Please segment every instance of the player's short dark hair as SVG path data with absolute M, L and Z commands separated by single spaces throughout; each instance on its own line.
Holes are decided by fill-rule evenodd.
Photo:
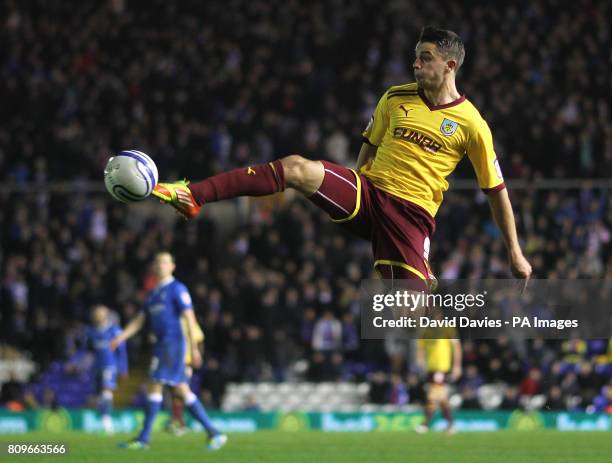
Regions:
M 451 58 L 457 62 L 456 70 L 458 70 L 463 63 L 465 56 L 465 48 L 463 42 L 458 34 L 449 30 L 441 29 L 430 26 L 425 26 L 421 31 L 419 42 L 428 42 L 436 44 L 437 47 L 444 56 L 446 58 Z

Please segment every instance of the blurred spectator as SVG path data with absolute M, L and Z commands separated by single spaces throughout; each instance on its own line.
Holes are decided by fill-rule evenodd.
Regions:
M 389 403 L 395 405 L 401 406 L 402 405 L 406 405 L 410 400 L 407 387 L 399 374 L 392 374 L 391 379 L 389 399 Z
M 323 352 L 327 353 L 341 350 L 342 344 L 342 326 L 339 320 L 335 318 L 331 310 L 326 310 L 323 315 L 323 317 L 316 322 L 314 327 L 312 339 L 312 347 L 315 352 Z
M 463 385 L 460 390 L 463 401 L 462 402 L 462 409 L 476 410 L 481 408 L 480 404 L 478 400 L 478 394 L 477 389 L 468 385 Z
M 425 404 L 426 399 L 424 390 L 423 385 L 420 380 L 418 375 L 414 373 L 408 373 L 406 380 L 406 384 L 408 389 L 408 393 L 409 399 L 411 404 Z
M 203 368 L 201 386 L 202 390 L 210 393 L 210 401 L 209 406 L 213 409 L 220 409 L 223 396 L 225 392 L 227 381 L 224 371 L 220 367 L 219 362 L 214 358 L 205 359 L 205 368 Z
M 519 388 L 519 392 L 521 396 L 525 396 L 530 397 L 535 395 L 539 393 L 540 391 L 541 371 L 537 368 L 530 368 L 527 375 L 521 382 Z
M 350 360 L 357 360 L 357 356 L 360 342 L 360 337 L 358 328 L 352 313 L 349 312 L 342 315 L 342 349 L 345 359 Z
M 503 399 L 501 403 L 499 408 L 502 410 L 514 410 L 520 408 L 519 397 L 519 392 L 518 388 L 513 386 L 505 387 Z
M 376 404 L 384 404 L 388 403 L 389 397 L 389 383 L 387 377 L 385 373 L 381 371 L 378 371 L 371 374 L 369 378 L 370 389 L 369 390 L 369 402 Z
M 612 382 L 602 387 L 599 395 L 596 396 L 593 402 L 594 411 L 599 412 L 605 413 L 612 414 Z
M 460 383 L 462 386 L 466 386 L 476 390 L 483 384 L 483 381 L 480 375 L 479 375 L 477 367 L 474 365 L 468 365 L 465 370 L 465 372 L 461 379 Z
M 24 397 L 23 384 L 16 380 L 15 376 L 11 376 L 8 381 L 4 382 L 2 385 L 0 393 L 0 405 L 10 411 L 16 412 L 25 410 Z
M 600 390 L 603 385 L 602 377 L 596 374 L 591 363 L 587 361 L 580 362 L 579 368 L 578 379 L 577 379 L 580 392 L 584 404 L 588 404 L 591 403 Z
M 242 408 L 243 413 L 244 412 L 256 412 L 260 410 L 260 408 L 257 402 L 257 399 L 255 395 L 251 394 L 246 397 L 245 402 Z
M 46 388 L 43 393 L 43 399 L 40 405 L 43 408 L 53 410 L 57 410 L 60 406 L 55 393 L 52 389 Z
M 566 405 L 561 387 L 555 385 L 550 388 L 547 394 L 547 399 L 545 404 L 544 409 L 552 411 L 566 410 Z

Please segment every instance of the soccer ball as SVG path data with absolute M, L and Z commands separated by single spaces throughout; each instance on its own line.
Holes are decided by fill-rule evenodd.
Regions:
M 104 180 L 107 191 L 116 199 L 125 203 L 140 201 L 149 196 L 158 182 L 158 173 L 156 165 L 150 157 L 141 151 L 131 150 L 122 151 L 116 156 L 110 158 L 104 171 Z

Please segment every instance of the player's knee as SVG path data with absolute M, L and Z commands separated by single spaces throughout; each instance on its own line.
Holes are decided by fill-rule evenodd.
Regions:
M 318 161 L 309 160 L 299 155 L 291 155 L 281 159 L 283 167 L 284 176 L 287 187 L 294 188 L 305 194 L 312 194 L 317 190 L 323 181 L 324 171 L 323 165 Z
M 188 384 L 184 383 L 183 383 L 176 385 L 173 389 L 174 393 L 179 397 L 183 399 L 186 399 L 191 393 L 192 392 Z
M 151 394 L 161 394 L 162 390 L 162 385 L 159 383 L 158 383 L 152 382 L 154 383 L 150 383 L 148 387 L 148 393 Z
M 295 187 L 300 185 L 308 175 L 308 163 L 312 162 L 299 155 L 291 155 L 281 159 L 287 186 Z

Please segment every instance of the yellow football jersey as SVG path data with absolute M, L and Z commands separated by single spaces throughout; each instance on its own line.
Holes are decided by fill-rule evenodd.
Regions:
M 201 328 L 197 322 L 197 320 L 195 324 L 195 339 L 191 340 L 189 337 L 189 333 L 187 324 L 187 320 L 184 315 L 181 318 L 181 324 L 182 330 L 184 334 L 186 344 L 185 357 L 185 362 L 187 365 L 191 365 L 192 357 L 192 353 L 191 342 L 198 344 L 204 341 L 204 334 Z
M 426 368 L 427 372 L 441 372 L 446 373 L 450 372 L 452 366 L 453 352 L 453 339 L 419 339 L 417 342 L 420 348 L 424 349 L 426 364 Z
M 377 188 L 421 206 L 434 217 L 443 199 L 443 192 L 449 188 L 446 178 L 455 168 L 466 152 L 474 168 L 479 185 L 485 191 L 502 189 L 505 184 L 497 161 L 490 129 L 476 108 L 464 96 L 447 105 L 433 106 L 416 83 L 391 87 L 382 97 L 370 122 L 363 133 L 364 141 L 379 148 L 373 160 L 360 170 Z

